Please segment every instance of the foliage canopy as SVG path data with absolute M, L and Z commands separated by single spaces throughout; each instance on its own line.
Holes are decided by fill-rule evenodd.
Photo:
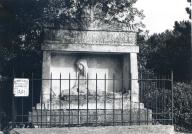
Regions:
M 138 27 L 143 25 L 139 18 L 143 19 L 143 12 L 134 7 L 134 5 L 137 0 L 16 0 L 11 0 L 7 1 L 0 1 L 0 10 L 2 11 L 0 15 L 0 60 L 1 67 L 0 70 L 0 74 L 10 72 L 11 67 L 14 63 L 24 63 L 24 66 L 19 66 L 15 64 L 15 72 L 21 73 L 22 70 L 29 72 L 34 72 L 34 68 L 41 70 L 41 45 L 43 41 L 43 29 L 46 27 L 58 28 L 77 29 L 83 29 L 89 26 L 91 22 L 96 21 L 108 24 L 116 25 L 120 25 L 126 27 Z M 36 72 L 40 74 L 40 70 Z M 8 73 L 3 75 L 9 75 Z M 29 65 L 34 65 L 33 67 Z M 8 69 L 6 71 L 3 69 Z
M 148 38 L 150 39 L 145 40 L 144 35 L 138 37 L 138 43 L 140 46 L 140 50 L 139 58 L 141 62 L 140 68 L 144 71 L 147 69 L 150 69 L 156 72 L 168 72 L 173 71 L 174 73 L 174 78 L 176 81 L 189 80 L 190 80 L 190 72 L 191 68 L 190 67 L 191 47 L 191 39 L 190 41 L 191 35 L 191 23 L 188 21 L 183 21 L 181 22 L 175 22 L 174 29 L 175 30 L 170 31 L 168 30 L 162 33 L 158 34 L 153 34 L 153 35 Z

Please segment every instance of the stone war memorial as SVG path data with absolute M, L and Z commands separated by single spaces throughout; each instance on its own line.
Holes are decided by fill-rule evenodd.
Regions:
M 14 8 L 14 14 L 7 12 L 11 17 L 5 17 L 9 23 L 2 23 L 3 27 L 2 31 L 3 39 L 0 48 L 0 53 L 2 68 L 0 65 L 0 131 L 18 133 L 95 133 L 140 133 L 144 130 L 151 133 L 164 133 L 160 129 L 164 131 L 168 129 L 166 125 L 178 125 L 189 120 L 179 121 L 177 115 L 179 107 L 176 107 L 177 97 L 181 92 L 182 87 L 186 87 L 182 83 L 178 85 L 174 82 L 173 71 L 169 69 L 176 70 L 167 61 L 172 61 L 175 65 L 176 63 L 171 60 L 174 56 L 169 57 L 172 51 L 168 51 L 161 54 L 162 50 L 173 46 L 174 42 L 171 38 L 177 39 L 179 42 L 182 36 L 167 38 L 159 44 L 157 40 L 162 39 L 161 35 L 156 35 L 148 37 L 148 31 L 143 31 L 144 25 L 142 21 L 144 18 L 144 11 L 137 9 L 136 0 L 129 0 L 125 1 L 117 0 L 51 0 L 45 1 L 33 0 L 29 2 L 25 2 L 22 0 L 18 2 L 9 2 L 2 5 L 2 9 L 8 10 L 4 7 Z M 160 47 L 165 40 L 167 44 L 165 47 Z M 178 102 L 183 103 L 183 95 Z M 173 31 L 169 31 L 168 35 L 174 33 L 175 28 Z M 159 60 L 166 64 L 159 65 Z M 15 15 L 16 19 L 9 19 Z M 182 25 L 188 26 L 182 21 Z M 150 131 L 154 128 L 157 131 Z M 155 51 L 158 47 L 158 53 Z M 9 31 L 13 27 L 13 31 Z
M 111 125 L 112 124 L 130 124 L 131 121 L 134 124 L 138 118 L 142 121 L 147 119 L 151 121 L 152 117 L 151 111 L 144 108 L 144 104 L 139 102 L 139 92 L 137 55 L 139 52 L 139 46 L 136 45 L 136 39 L 137 31 L 132 29 L 114 28 L 103 24 L 99 26 L 92 25 L 85 30 L 76 30 L 47 28 L 45 31 L 44 42 L 42 46 L 43 55 L 42 76 L 42 88 L 40 102 L 33 109 L 29 118 L 33 124 L 41 120 L 44 124 L 51 122 L 50 126 L 55 125 L 69 125 L 92 124 L 92 125 L 99 124 Z

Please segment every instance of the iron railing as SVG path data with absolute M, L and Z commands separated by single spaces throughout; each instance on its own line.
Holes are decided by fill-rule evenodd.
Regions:
M 16 97 L 12 96 L 12 118 L 9 124 L 13 127 L 61 127 L 84 126 L 105 126 L 126 125 L 159 124 L 173 124 L 173 74 L 169 75 L 154 76 L 144 75 L 140 76 L 139 79 L 130 79 L 124 80 L 122 76 L 122 78 L 118 78 L 114 75 L 110 78 L 106 78 L 106 74 L 102 79 L 97 77 L 97 73 L 94 79 L 89 79 L 88 74 L 86 79 L 75 78 L 71 78 L 70 73 L 68 78 L 63 79 L 60 74 L 59 78 L 55 79 L 51 75 L 49 79 L 44 79 L 36 78 L 32 75 L 30 79 L 30 93 L 28 97 Z M 127 89 L 123 88 L 124 83 L 125 81 L 129 82 L 133 81 L 137 81 L 139 84 L 139 102 L 132 102 L 132 94 L 131 88 Z M 86 93 L 82 94 L 78 91 L 76 95 L 71 94 L 71 87 L 72 89 L 71 81 L 77 81 L 79 90 L 79 84 L 81 80 L 86 81 Z M 43 101 L 43 94 L 41 89 L 42 81 L 50 81 L 50 99 L 46 105 Z M 59 93 L 60 98 L 55 100 L 54 96 L 53 91 L 53 81 L 58 81 Z M 62 82 L 67 80 L 68 84 L 68 94 L 62 96 Z M 95 81 L 95 92 L 91 94 L 89 91 L 89 81 Z M 102 94 L 99 94 L 98 83 L 103 80 L 104 88 Z M 112 82 L 112 88 L 110 94 L 107 90 L 107 84 L 108 80 Z M 116 92 L 116 83 L 121 83 L 121 88 L 120 92 Z

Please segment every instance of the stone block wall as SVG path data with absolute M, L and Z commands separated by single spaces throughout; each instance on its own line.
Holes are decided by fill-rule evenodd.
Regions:
M 82 110 L 82 109 L 78 111 L 77 109 L 69 110 L 51 110 L 53 111 L 47 110 L 36 110 L 34 109 L 32 113 L 29 114 L 29 121 L 38 126 L 48 127 L 69 126 L 78 126 L 76 125 L 84 126 L 88 125 L 91 126 L 112 125 L 137 125 L 152 124 L 152 114 L 150 110 L 144 109 L 140 109 L 122 110 L 118 109 L 112 110 L 107 109 L 107 110 L 98 109 L 97 111 L 94 109 L 89 109 L 87 114 L 87 110 Z

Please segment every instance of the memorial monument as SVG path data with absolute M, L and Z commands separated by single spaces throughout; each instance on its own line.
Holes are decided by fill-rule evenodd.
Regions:
M 44 104 L 50 101 L 50 89 L 52 85 L 52 95 L 59 99 L 60 92 L 59 87 L 60 89 L 59 78 L 61 73 L 61 79 L 69 79 L 69 73 L 70 75 L 70 95 L 78 95 L 78 90 L 80 94 L 87 94 L 87 75 L 89 80 L 88 91 L 91 94 L 95 94 L 96 89 L 96 84 L 94 79 L 96 79 L 96 73 L 98 81 L 97 86 L 97 91 L 100 95 L 104 90 L 104 78 L 106 74 L 106 79 L 113 79 L 113 75 L 115 78 L 115 93 L 120 93 L 123 89 L 125 93 L 131 90 L 131 101 L 138 103 L 139 101 L 138 71 L 137 62 L 137 53 L 139 52 L 139 48 L 136 44 L 136 31 L 111 31 L 99 30 L 79 31 L 71 30 L 73 31 L 59 29 L 61 30 L 53 30 L 46 32 L 51 36 L 44 39 L 51 39 L 50 37 L 56 37 L 51 40 L 46 40 L 42 48 L 43 52 L 43 79 L 50 79 L 52 74 L 52 79 L 59 79 L 51 81 L 47 80 L 42 81 L 42 99 Z M 62 95 L 68 95 L 69 89 L 69 82 L 66 80 L 61 80 L 61 91 Z M 107 80 L 106 87 L 109 93 L 113 92 L 113 80 Z M 79 89 L 78 88 L 78 75 L 79 77 Z M 72 38 L 68 35 L 73 35 Z
M 85 114 L 83 110 L 87 110 L 87 115 L 94 116 L 94 112 L 88 113 L 88 110 L 96 110 L 96 116 L 99 109 L 101 113 L 107 110 L 112 110 L 114 115 L 114 108 L 118 112 L 124 112 L 125 116 L 130 113 L 130 109 L 139 109 L 142 117 L 147 112 L 142 103 L 139 102 L 138 66 L 137 59 L 137 55 L 139 52 L 139 46 L 137 46 L 136 41 L 137 32 L 135 29 L 114 27 L 103 23 L 93 22 L 85 30 L 72 29 L 74 30 L 64 29 L 55 29 L 51 28 L 45 29 L 44 43 L 42 46 L 43 54 L 42 77 L 42 82 L 41 103 L 37 104 L 36 108 L 33 112 L 34 116 L 38 115 L 38 110 L 45 110 L 41 113 L 45 114 L 44 111 L 52 112 L 55 110 L 54 114 L 58 114 L 58 110 L 65 111 L 62 117 L 67 116 L 73 116 L 69 114 L 65 115 L 66 111 L 73 109 L 71 113 L 75 114 L 78 110 L 78 120 L 79 118 L 79 114 L 82 115 L 81 123 L 86 123 L 84 120 L 83 114 Z M 54 117 L 48 116 L 49 120 Z M 57 120 L 57 115 L 53 120 Z M 31 120 L 35 121 L 38 117 Z M 118 114 L 116 118 L 120 118 Z M 43 120 L 47 121 L 47 117 Z M 88 119 L 92 121 L 96 119 Z M 100 114 L 102 119 L 97 120 L 104 120 Z

